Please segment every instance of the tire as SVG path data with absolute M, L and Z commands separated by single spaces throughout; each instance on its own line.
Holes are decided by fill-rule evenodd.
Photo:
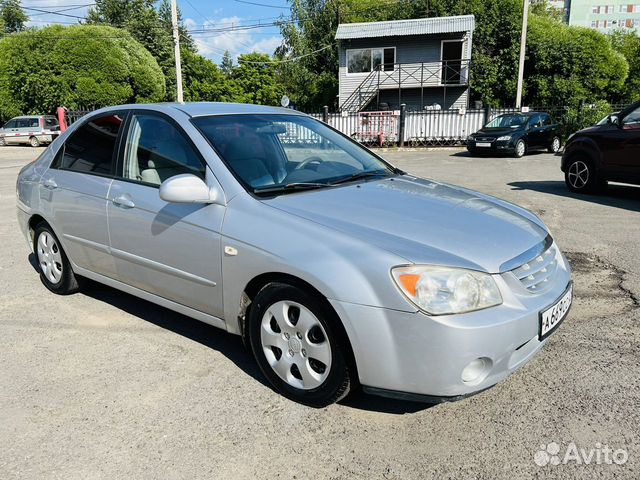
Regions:
M 69 261 L 56 236 L 51 229 L 46 223 L 40 223 L 36 228 L 34 234 L 34 250 L 42 283 L 52 292 L 61 295 L 71 294 L 77 292 L 81 287 L 81 282 L 78 277 L 74 274 Z
M 6 141 L 4 137 L 0 137 L 0 146 L 5 146 L 7 145 Z
M 565 172 L 565 182 L 569 190 L 576 193 L 596 193 L 602 190 L 606 184 L 606 180 L 600 179 L 598 176 L 593 163 L 590 159 L 582 155 L 578 155 L 571 158 L 568 163 Z
M 36 136 L 31 136 L 29 140 L 30 145 L 35 148 L 40 146 L 40 143 Z
M 259 291 L 250 308 L 248 318 L 248 333 L 251 350 L 262 372 L 276 391 L 289 399 L 308 406 L 319 408 L 327 406 L 346 397 L 357 383 L 355 370 L 350 359 L 350 347 L 338 318 L 325 299 L 292 285 L 281 283 L 270 283 Z
M 514 157 L 517 158 L 521 158 L 525 155 L 526 151 L 526 144 L 523 139 L 518 139 L 514 147 Z
M 554 136 L 548 148 L 548 152 L 551 153 L 556 153 L 560 150 L 561 146 L 561 141 L 559 137 L 558 136 Z

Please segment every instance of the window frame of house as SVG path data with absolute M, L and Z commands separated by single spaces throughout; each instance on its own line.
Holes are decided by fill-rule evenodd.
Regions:
M 390 72 L 395 71 L 395 66 L 397 58 L 397 51 L 395 46 L 386 46 L 382 47 L 378 47 L 358 48 L 346 49 L 345 56 L 346 64 L 345 64 L 347 76 L 363 76 L 371 74 L 374 70 L 373 65 L 374 51 L 380 51 L 382 55 L 382 65 L 390 65 L 384 63 L 384 54 L 385 50 L 389 49 L 393 49 L 393 60 L 391 69 L 383 69 L 384 72 Z M 369 71 L 361 72 L 349 72 L 349 61 L 350 55 L 354 52 L 358 52 L 365 51 L 368 50 L 371 52 L 370 59 L 370 67 Z

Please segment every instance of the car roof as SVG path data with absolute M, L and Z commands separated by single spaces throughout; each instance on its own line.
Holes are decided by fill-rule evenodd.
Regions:
M 546 112 L 538 111 L 531 111 L 527 112 L 510 112 L 504 113 L 498 116 L 509 115 L 516 115 L 531 116 L 539 114 L 545 114 L 550 115 Z
M 214 102 L 203 102 L 173 103 L 168 102 L 166 103 L 138 104 L 131 104 L 115 106 L 104 109 L 100 109 L 100 112 L 127 109 L 145 109 L 158 111 L 177 110 L 182 112 L 192 117 L 219 115 L 240 114 L 290 114 L 305 115 L 294 110 L 277 107 L 259 105 L 236 103 Z

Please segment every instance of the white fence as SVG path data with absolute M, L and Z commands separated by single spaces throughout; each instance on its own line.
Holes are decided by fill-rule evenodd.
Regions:
M 403 135 L 404 144 L 408 146 L 451 144 L 457 144 L 464 143 L 468 135 L 475 132 L 481 128 L 486 120 L 484 110 L 474 110 L 455 109 L 447 110 L 406 111 Z M 360 112 L 358 113 L 332 113 L 327 115 L 326 122 L 334 128 L 351 137 L 372 145 L 386 145 L 399 143 L 400 119 L 399 111 L 394 114 L 390 112 Z M 379 120 L 377 115 L 388 114 L 383 121 Z M 322 120 L 323 114 L 312 114 L 313 117 Z

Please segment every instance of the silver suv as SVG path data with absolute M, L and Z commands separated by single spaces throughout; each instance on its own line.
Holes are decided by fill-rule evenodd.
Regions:
M 33 147 L 37 147 L 43 144 L 50 144 L 60 133 L 59 122 L 55 116 L 43 115 L 37 115 L 33 116 L 26 116 L 16 117 L 8 121 L 0 130 L 0 146 L 15 144 L 29 144 Z

